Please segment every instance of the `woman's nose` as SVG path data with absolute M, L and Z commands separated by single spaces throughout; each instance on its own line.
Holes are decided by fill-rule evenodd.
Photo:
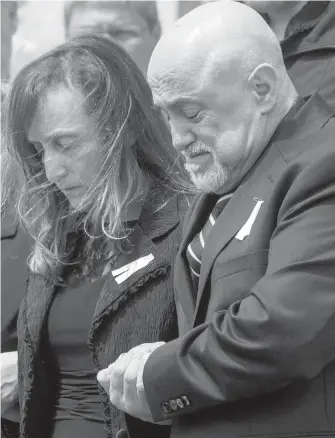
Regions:
M 64 164 L 64 157 L 60 154 L 55 152 L 45 151 L 44 154 L 44 165 L 46 176 L 49 182 L 53 183 L 57 183 L 66 173 L 66 169 Z

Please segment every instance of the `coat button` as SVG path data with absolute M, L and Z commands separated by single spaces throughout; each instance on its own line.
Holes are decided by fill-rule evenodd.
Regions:
M 181 398 L 177 398 L 176 400 L 177 404 L 178 407 L 182 409 L 185 407 L 183 401 L 182 402 Z
M 185 404 L 184 407 L 186 406 L 190 406 L 191 404 L 191 403 L 187 396 L 183 395 L 182 397 L 181 395 L 181 399 L 184 403 Z
M 172 399 L 171 401 L 170 399 L 170 405 L 172 409 L 172 410 L 177 411 L 178 409 L 178 405 L 176 400 Z
M 166 413 L 171 413 L 172 411 L 172 409 L 169 403 L 167 402 L 163 402 L 161 405 L 161 409 Z

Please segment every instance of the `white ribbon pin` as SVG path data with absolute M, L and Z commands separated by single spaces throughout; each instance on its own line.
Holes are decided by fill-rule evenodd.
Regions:
M 247 221 L 242 227 L 236 235 L 235 238 L 241 241 L 250 234 L 251 230 L 252 227 L 256 219 L 262 205 L 264 201 L 262 200 L 257 200 L 257 202 L 250 216 Z
M 133 274 L 137 271 L 148 265 L 154 258 L 153 254 L 149 254 L 125 265 L 124 266 L 113 271 L 112 272 L 113 277 L 116 277 L 115 280 L 118 284 L 120 284 L 130 277 Z

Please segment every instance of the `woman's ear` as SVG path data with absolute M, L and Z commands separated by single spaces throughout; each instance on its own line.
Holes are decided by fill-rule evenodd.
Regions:
M 261 113 L 264 114 L 271 111 L 276 102 L 277 98 L 278 75 L 274 67 L 269 64 L 261 64 L 252 72 L 248 79 L 248 84 L 260 109 Z

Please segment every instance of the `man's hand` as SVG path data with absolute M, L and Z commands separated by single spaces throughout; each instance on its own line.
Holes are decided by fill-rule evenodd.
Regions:
M 143 383 L 143 372 L 145 364 L 148 358 L 153 351 L 164 344 L 164 342 L 151 343 L 143 344 L 135 347 L 128 352 L 120 355 L 118 359 L 107 368 L 100 371 L 97 376 L 98 381 L 108 394 L 111 402 L 115 406 L 119 409 L 127 413 L 144 421 L 153 422 L 146 396 Z
M 18 373 L 17 362 L 18 356 L 16 351 L 13 352 L 1 353 L 1 414 L 3 414 L 15 404 L 18 400 Z

